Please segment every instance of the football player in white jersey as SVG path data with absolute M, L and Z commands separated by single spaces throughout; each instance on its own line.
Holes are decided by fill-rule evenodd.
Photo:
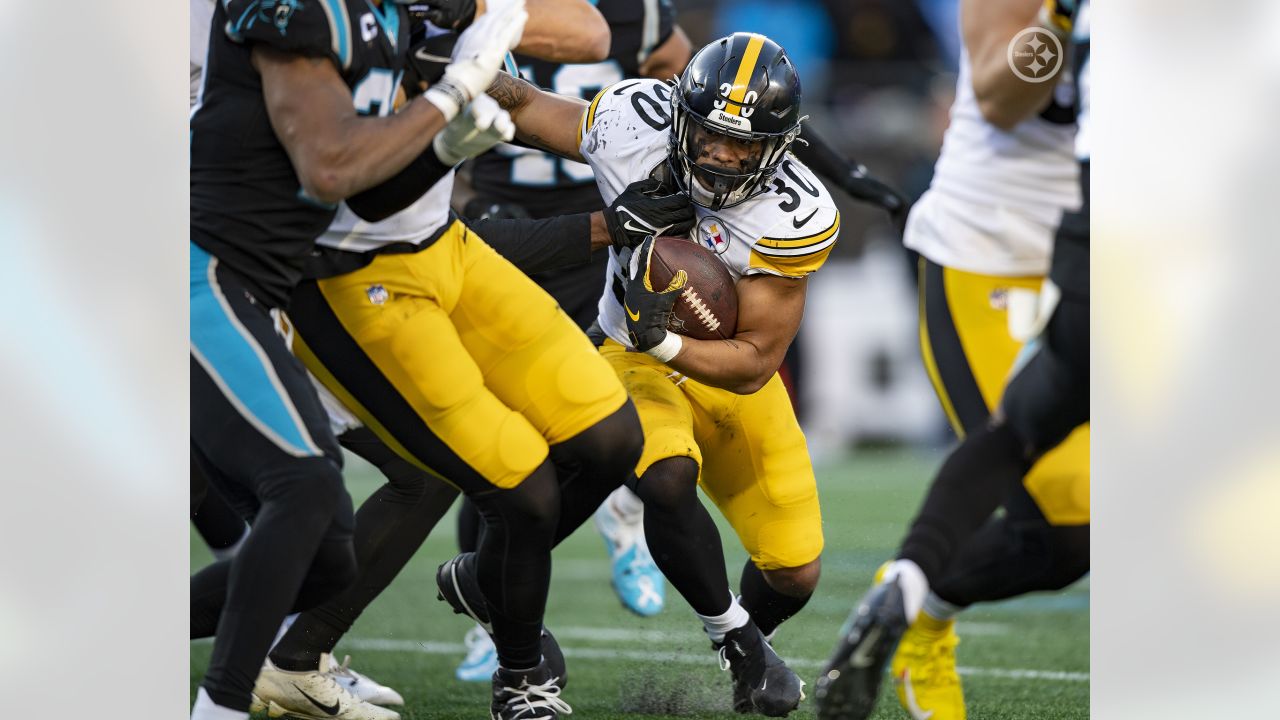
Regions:
M 647 279 L 652 242 L 641 227 L 630 250 L 611 252 L 608 281 L 599 305 L 600 347 L 636 403 L 645 433 L 645 449 L 632 484 L 645 504 L 645 530 L 651 550 L 661 570 L 696 612 L 733 678 L 735 710 L 781 717 L 800 704 L 803 683 L 775 654 L 766 638 L 805 605 L 817 583 L 823 538 L 816 485 L 804 438 L 776 370 L 802 319 L 807 276 L 821 267 L 837 239 L 840 216 L 822 183 L 788 151 L 802 123 L 798 76 L 783 48 L 760 34 L 738 33 L 710 43 L 698 52 L 675 85 L 655 80 L 628 80 L 603 89 L 590 104 L 542 91 L 515 78 L 503 77 L 490 90 L 515 121 L 519 139 L 592 167 L 602 196 L 610 203 L 631 183 L 653 179 L 687 191 L 698 218 L 690 239 L 715 251 L 737 283 L 739 321 L 734 337 L 713 342 L 680 337 L 666 328 L 679 288 L 653 289 Z M 739 599 L 731 593 L 717 528 L 696 494 L 699 484 L 727 518 L 750 556 L 743 570 Z
M 1029 333 L 1035 338 L 1020 355 L 1010 379 L 995 391 L 997 407 L 972 426 L 965 424 L 964 440 L 940 468 L 895 559 L 883 567 L 874 586 L 843 626 L 836 649 L 818 681 L 816 700 L 820 720 L 863 720 L 873 711 L 884 666 L 891 654 L 901 702 L 913 718 L 947 720 L 966 717 L 954 663 L 955 634 L 950 620 L 963 604 L 1065 586 L 1088 571 L 1088 494 L 1087 437 L 1080 464 L 1064 463 L 1046 479 L 1045 466 L 1076 442 L 1089 419 L 1089 167 L 1087 145 L 1087 75 L 1088 35 L 1087 2 L 1075 15 L 1062 2 L 1050 4 L 1040 17 L 1046 25 L 1064 33 L 1074 24 L 1075 79 L 1081 91 L 1074 110 L 1065 110 L 1072 123 L 1054 147 L 1034 147 L 1035 129 L 1020 137 L 992 136 L 989 167 L 998 167 L 1001 156 L 1016 178 L 1020 159 L 1034 169 L 1038 148 L 1041 166 L 1077 170 L 1072 200 L 1056 208 L 1061 219 L 1047 239 L 1053 250 L 1040 309 L 1029 311 Z M 1048 94 L 1042 89 L 993 99 L 981 112 L 995 121 L 1016 121 L 1016 111 L 1033 112 Z M 938 269 L 942 282 L 922 280 L 922 314 L 931 312 L 927 294 L 931 286 L 950 294 L 982 282 L 947 267 Z M 988 253 L 1012 262 L 1012 240 L 1030 236 L 1023 249 L 1043 237 L 1028 231 L 1019 236 L 1010 230 L 993 238 Z M 987 346 L 1007 342 L 1003 323 L 981 336 Z M 981 317 L 981 313 L 944 296 L 956 316 Z M 971 76 L 979 98 L 985 93 L 976 61 Z M 1005 27 L 1032 21 L 1029 5 Z M 931 331 L 940 326 L 931 316 L 921 321 Z M 1008 512 L 998 518 L 991 514 L 1002 503 Z M 994 248 L 1002 242 L 1009 253 L 1001 257 Z M 1060 55 L 1067 36 L 1055 40 Z M 986 18 L 989 27 L 999 27 L 998 18 Z M 967 258 L 962 245 L 954 257 Z M 1068 63 L 1057 57 L 1063 75 Z M 937 242 L 926 249 L 942 252 Z M 1018 198 L 1009 191 L 999 198 Z M 931 344 L 925 335 L 926 358 Z M 977 352 L 995 352 L 981 345 Z
M 1029 332 L 1038 293 L 1048 271 L 1054 234 L 1064 211 L 1079 206 L 1078 168 L 1071 151 L 1075 134 L 1074 87 L 1065 58 L 1070 16 L 1052 0 L 1044 7 L 1039 0 L 961 1 L 963 46 L 955 102 L 931 187 L 911 209 L 904 237 L 905 244 L 920 254 L 920 338 L 927 371 L 955 433 L 961 438 L 985 426 Z M 963 694 L 955 666 L 955 616 L 971 603 L 998 600 L 1033 591 L 1061 589 L 1089 570 L 1089 429 L 1086 423 L 1060 446 L 1043 457 L 1004 503 L 1005 515 L 993 519 L 955 558 L 943 579 L 933 583 L 922 614 L 902 639 L 891 666 L 900 703 L 915 717 L 951 720 L 965 719 Z M 1010 53 L 1033 53 L 1032 66 L 1014 55 L 1018 73 L 1010 65 Z

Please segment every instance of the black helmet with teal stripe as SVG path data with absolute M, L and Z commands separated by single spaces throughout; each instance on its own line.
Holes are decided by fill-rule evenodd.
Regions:
M 714 41 L 698 51 L 682 74 L 672 95 L 674 126 L 670 142 L 670 157 L 677 180 L 697 204 L 714 210 L 738 204 L 766 188 L 767 183 L 800 132 L 800 77 L 781 46 L 761 34 L 740 32 Z

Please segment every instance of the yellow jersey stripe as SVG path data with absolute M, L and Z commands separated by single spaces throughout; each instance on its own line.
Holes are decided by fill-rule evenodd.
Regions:
M 586 109 L 584 109 L 583 115 L 578 127 L 577 142 L 580 147 L 583 138 L 587 132 L 589 132 L 593 124 L 596 111 L 599 104 L 605 93 L 615 86 L 611 85 L 600 90 Z
M 840 216 L 838 211 L 831 226 L 815 234 L 797 238 L 774 238 L 764 237 L 756 244 L 766 248 L 785 249 L 795 249 L 818 244 L 825 241 L 838 231 L 840 222 Z
M 736 116 L 740 114 L 741 103 L 744 98 L 763 44 L 764 37 L 757 34 L 752 34 L 734 78 L 733 86 L 728 97 L 727 112 Z
M 801 278 L 819 269 L 825 262 L 835 244 L 833 241 L 818 251 L 802 255 L 788 256 L 765 255 L 753 248 L 751 252 L 749 264 L 750 268 L 764 271 L 771 274 L 787 277 Z

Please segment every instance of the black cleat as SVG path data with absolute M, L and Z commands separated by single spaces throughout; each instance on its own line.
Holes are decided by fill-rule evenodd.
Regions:
M 455 613 L 469 616 L 480 625 L 491 635 L 493 631 L 489 617 L 487 605 L 475 575 L 477 557 L 474 551 L 460 554 L 439 566 L 436 577 L 438 590 L 437 598 L 448 603 Z
M 439 566 L 437 573 L 438 600 L 448 603 L 455 613 L 469 616 L 493 637 L 493 629 L 490 621 L 488 608 L 475 574 L 477 556 L 474 552 L 462 553 Z M 554 636 L 544 626 L 541 637 L 542 653 L 553 675 L 559 679 L 558 684 L 561 689 L 567 685 L 567 671 L 565 657 Z
M 803 682 L 776 654 L 753 622 L 749 621 L 745 626 L 727 632 L 722 643 L 713 643 L 713 647 L 719 651 L 722 669 L 730 669 L 733 679 L 733 704 L 735 712 L 744 713 L 757 712 L 770 717 L 783 717 L 796 708 L 804 697 Z
M 875 586 L 853 611 L 841 630 L 841 636 L 833 655 L 824 667 L 814 687 L 817 720 L 865 720 L 874 710 L 885 669 L 908 625 L 900 586 L 896 580 Z
M 545 658 L 537 667 L 526 671 L 511 671 L 500 667 L 493 676 L 492 685 L 491 720 L 556 720 L 562 713 L 566 715 L 572 714 L 572 708 L 559 697 L 562 687 L 559 677 L 553 674 Z

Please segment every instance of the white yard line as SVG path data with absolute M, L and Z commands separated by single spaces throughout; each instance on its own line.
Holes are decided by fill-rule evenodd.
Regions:
M 674 663 L 694 665 L 711 665 L 716 662 L 713 653 L 690 653 L 671 651 L 651 651 L 574 647 L 563 647 L 565 657 L 598 660 L 621 660 Z M 340 645 L 342 650 L 364 651 L 407 652 L 434 655 L 465 655 L 466 647 L 459 643 L 373 638 L 345 638 Z M 1091 676 L 1086 672 L 968 667 L 958 667 L 958 673 L 967 676 L 1071 682 L 1088 682 Z M 825 661 L 816 659 L 785 657 L 785 661 L 793 667 L 816 669 L 821 667 Z M 565 633 L 557 630 L 557 637 L 567 637 Z M 648 630 L 651 634 L 666 634 Z

